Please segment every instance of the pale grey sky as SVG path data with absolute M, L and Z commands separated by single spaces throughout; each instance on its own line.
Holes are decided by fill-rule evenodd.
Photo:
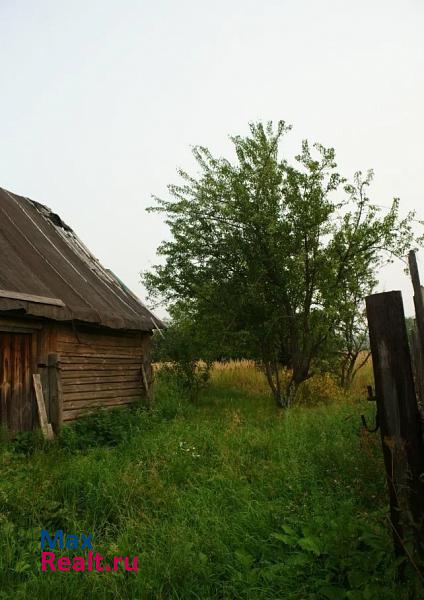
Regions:
M 388 206 L 393 196 L 400 196 L 402 212 L 415 208 L 424 219 L 424 153 L 422 147 L 424 136 L 424 4 L 419 0 L 278 0 L 173 0 L 71 0 L 0 0 L 0 185 L 50 206 L 71 225 L 96 256 L 144 299 L 138 273 L 155 262 L 155 249 L 168 231 L 159 216 L 145 213 L 151 194 L 164 195 L 168 183 L 177 181 L 176 167 L 192 168 L 190 146 L 199 143 L 222 155 L 229 152 L 228 134 L 246 133 L 248 121 L 284 119 L 295 127 L 285 143 L 291 157 L 304 137 L 336 148 L 340 171 L 349 176 L 359 169 L 375 168 L 375 180 L 371 193 L 375 203 Z M 407 312 L 412 308 L 410 283 L 399 264 L 382 271 L 380 289 L 402 289 Z M 424 250 L 420 260 L 424 280 Z

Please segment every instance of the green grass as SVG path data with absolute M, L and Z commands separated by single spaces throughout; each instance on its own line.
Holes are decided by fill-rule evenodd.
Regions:
M 23 436 L 13 445 L 5 443 L 0 455 L 0 598 L 63 599 L 111 598 L 203 600 L 210 599 L 392 599 L 411 597 L 414 582 L 408 587 L 396 585 L 390 533 L 387 523 L 386 494 L 378 435 L 361 434 L 359 415 L 373 407 L 346 401 L 327 406 L 277 411 L 269 398 L 215 385 L 205 392 L 197 406 L 190 406 L 169 383 L 158 385 L 156 410 L 150 414 L 142 410 L 107 413 L 79 422 L 75 428 L 65 429 L 59 440 L 49 446 L 33 436 Z M 52 531 L 60 528 L 69 533 L 93 533 L 94 550 L 109 558 L 115 555 L 140 556 L 139 573 L 40 573 L 40 528 Z

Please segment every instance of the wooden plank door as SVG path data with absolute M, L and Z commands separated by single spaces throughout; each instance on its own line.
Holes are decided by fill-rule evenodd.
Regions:
M 31 334 L 17 333 L 0 333 L 0 423 L 12 433 L 33 429 L 33 395 L 31 381 Z

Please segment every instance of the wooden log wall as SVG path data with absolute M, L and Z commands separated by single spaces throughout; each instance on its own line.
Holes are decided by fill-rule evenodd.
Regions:
M 142 376 L 142 364 L 145 357 L 146 336 L 140 333 L 101 333 L 88 331 L 80 332 L 73 331 L 71 327 L 61 326 L 57 331 L 56 351 L 60 362 L 60 378 L 63 396 L 62 411 L 63 422 L 71 421 L 99 407 L 110 407 L 125 406 L 138 400 L 145 395 Z

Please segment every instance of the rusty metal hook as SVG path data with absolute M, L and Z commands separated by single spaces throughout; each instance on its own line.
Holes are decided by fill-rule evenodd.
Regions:
M 374 433 L 378 431 L 380 425 L 379 420 L 378 407 L 377 410 L 375 420 L 375 425 L 373 428 L 369 428 L 364 415 L 362 413 L 361 418 L 362 424 L 366 431 L 370 433 Z M 376 399 L 374 395 L 373 396 L 373 391 L 372 386 L 368 385 L 367 388 L 367 393 L 368 393 L 367 397 L 368 401 L 376 401 Z
M 361 415 L 361 420 L 364 428 L 370 433 L 374 433 L 378 431 L 380 425 L 379 420 L 378 411 L 376 414 L 375 424 L 374 428 L 369 428 L 367 424 L 366 419 L 364 415 Z

